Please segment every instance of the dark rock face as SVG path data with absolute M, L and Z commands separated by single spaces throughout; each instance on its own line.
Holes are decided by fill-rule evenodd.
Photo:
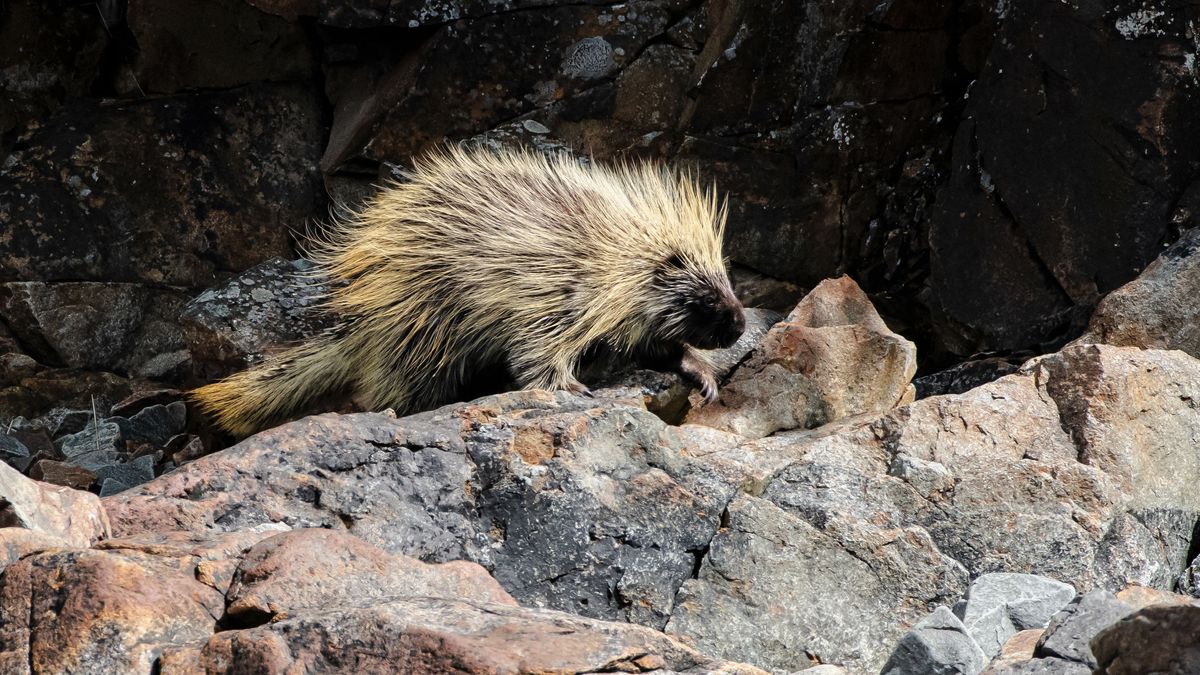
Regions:
M 139 51 L 130 71 L 135 85 L 143 93 L 170 93 L 185 89 L 227 88 L 260 81 L 308 80 L 316 66 L 302 25 L 264 13 L 243 0 L 212 0 L 181 4 L 163 0 L 131 0 L 126 11 L 126 19 Z
M 39 0 L 15 0 L 0 7 L 0 135 L 0 152 L 7 154 L 13 133 L 30 120 L 41 118 L 57 109 L 66 98 L 86 95 L 101 76 L 101 56 L 110 41 L 100 15 L 94 8 L 81 6 L 63 7 Z
M 235 90 L 133 102 L 71 102 L 56 116 L 22 133 L 0 169 L 0 201 L 12 206 L 0 214 L 0 280 L 133 282 L 201 287 L 274 255 L 288 255 L 290 228 L 299 227 L 319 203 L 316 161 L 322 135 L 319 105 L 311 91 L 299 86 L 257 85 Z
M 930 285 L 935 307 L 945 318 L 939 329 L 946 344 L 961 354 L 982 348 L 1011 349 L 1061 339 L 1077 331 L 1100 296 L 1132 278 L 1156 256 L 1170 235 L 1175 206 L 1196 175 L 1196 156 L 1181 149 L 1200 143 L 1196 74 L 1186 54 L 1192 54 L 1190 21 L 1195 21 L 1196 9 L 1158 3 L 1139 8 L 1104 4 L 1070 5 L 1019 1 L 1005 4 L 999 30 L 980 76 L 974 83 L 955 137 L 952 172 L 939 194 L 930 233 L 931 255 Z

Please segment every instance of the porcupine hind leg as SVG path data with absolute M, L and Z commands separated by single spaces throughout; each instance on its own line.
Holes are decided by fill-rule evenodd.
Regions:
M 577 358 L 564 357 L 560 354 L 551 354 L 536 349 L 510 355 L 509 367 L 519 386 L 525 389 L 543 389 L 553 391 L 562 390 L 589 397 L 593 396 L 591 390 L 576 378 L 574 374 Z

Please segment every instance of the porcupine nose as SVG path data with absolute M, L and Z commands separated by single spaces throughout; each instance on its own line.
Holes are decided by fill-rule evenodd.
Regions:
M 745 320 L 744 311 L 740 304 L 735 304 L 726 309 L 723 325 L 723 329 L 719 338 L 720 346 L 724 348 L 734 345 L 744 332 L 745 328 Z

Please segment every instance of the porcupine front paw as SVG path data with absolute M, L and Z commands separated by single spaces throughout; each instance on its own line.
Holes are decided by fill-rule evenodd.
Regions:
M 702 379 L 700 384 L 699 391 L 703 399 L 703 403 L 707 405 L 711 404 L 717 400 L 719 391 L 717 382 L 715 378 L 710 375 Z
M 695 381 L 699 386 L 700 393 L 703 398 L 703 404 L 707 405 L 716 401 L 720 392 L 712 363 L 704 356 L 691 347 L 685 347 L 679 365 L 680 372 Z

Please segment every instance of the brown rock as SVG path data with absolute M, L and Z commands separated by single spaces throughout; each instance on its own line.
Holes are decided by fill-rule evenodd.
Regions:
M 100 538 L 108 536 L 110 529 L 108 517 L 96 496 L 85 492 L 38 482 L 25 477 L 4 463 L 0 462 L 0 527 L 21 527 L 61 538 L 73 546 L 87 547 Z
M 855 414 L 884 411 L 913 399 L 914 391 L 910 383 L 916 368 L 915 345 L 888 330 L 863 292 L 848 276 L 820 283 L 785 320 L 773 326 L 763 341 L 723 387 L 718 403 L 693 410 L 685 421 L 715 427 L 750 437 L 763 437 L 780 430 L 815 427 Z
M 35 480 L 81 490 L 87 490 L 96 482 L 97 476 L 94 472 L 76 465 L 56 460 L 43 459 L 36 462 L 29 470 L 29 476 Z
M 1128 605 L 1137 609 L 1153 606 L 1163 605 L 1200 604 L 1200 599 L 1190 596 L 1145 586 L 1140 584 L 1132 584 L 1116 593 L 1116 598 Z
M 0 577 L 0 615 L 7 619 L 0 623 L 0 671 L 16 673 L 45 672 L 152 673 L 158 653 L 166 646 L 206 640 L 212 633 L 223 603 L 220 593 L 194 579 L 189 559 L 170 558 L 129 551 L 122 552 L 66 549 L 35 554 L 9 566 Z
M 56 409 L 86 410 L 90 412 L 94 403 L 100 415 L 111 405 L 140 389 L 151 389 L 161 387 L 151 381 L 140 378 L 127 378 L 108 372 L 61 368 L 43 369 L 24 378 L 12 386 L 0 388 L 0 410 L 3 414 L 33 418 L 51 414 Z
M 297 668 L 322 671 L 352 667 L 359 673 L 433 673 L 642 672 L 646 666 L 680 673 L 718 673 L 762 675 L 763 671 L 747 666 L 712 660 L 675 640 L 647 628 L 598 621 L 547 610 L 529 609 L 489 602 L 417 597 L 387 600 L 363 600 L 348 598 L 339 607 L 310 611 L 256 628 L 217 633 L 203 649 L 201 664 L 209 674 L 251 671 L 266 674 L 291 672 Z
M 457 561 L 436 565 L 429 565 L 408 557 L 392 555 L 353 536 L 319 528 L 308 528 L 274 536 L 255 545 L 243 558 L 227 597 L 227 615 L 235 622 L 244 621 L 246 617 L 267 619 L 278 616 L 294 616 L 304 610 L 319 610 L 339 605 L 352 597 L 356 603 L 397 596 L 414 596 L 494 603 L 516 606 L 516 601 L 496 583 L 484 569 L 473 563 Z
M 1158 349 L 1179 349 L 1195 356 L 1200 356 L 1200 303 L 1195 302 L 1200 289 L 1200 229 L 1194 229 L 1187 232 L 1174 244 L 1163 252 L 1134 280 L 1109 293 L 1096 309 L 1085 332 L 1074 343 L 1097 343 Z
M 103 550 L 128 551 L 168 557 L 189 561 L 194 564 L 196 580 L 224 594 L 228 592 L 236 568 L 245 552 L 260 541 L 287 530 L 287 526 L 280 524 L 263 524 L 226 533 L 170 531 L 158 533 L 144 533 L 132 536 L 104 540 L 96 544 L 95 548 Z
M 1098 664 L 1094 672 L 1100 675 L 1142 675 L 1152 673 L 1176 673 L 1180 674 L 1200 672 L 1200 606 L 1190 604 L 1146 607 L 1129 615 L 1097 634 L 1090 643 Z
M 1026 629 L 1013 634 L 1003 645 L 1000 652 L 991 662 L 985 671 L 985 675 L 992 671 L 1010 666 L 1014 666 L 1034 658 L 1034 651 L 1040 638 L 1044 634 L 1044 629 Z

